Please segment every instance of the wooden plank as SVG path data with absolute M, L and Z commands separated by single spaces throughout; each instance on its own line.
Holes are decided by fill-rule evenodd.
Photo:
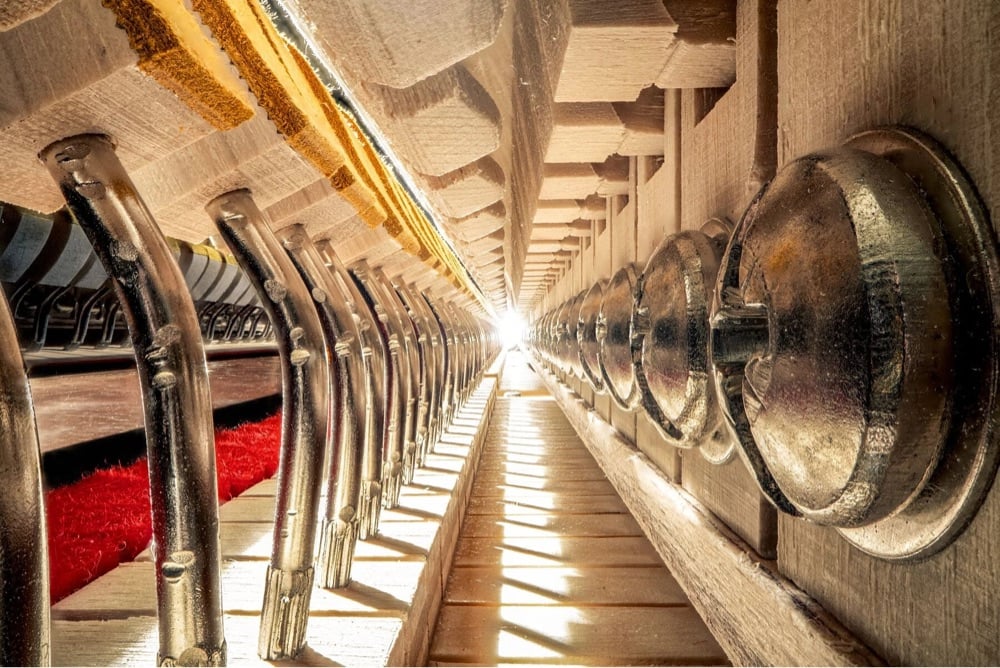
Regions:
M 0 31 L 8 30 L 23 22 L 37 17 L 55 5 L 60 0 L 10 0 L 0 7 Z
M 607 605 L 688 606 L 688 601 L 680 587 L 665 568 L 619 568 L 584 570 L 573 567 L 512 568 L 506 567 L 461 567 L 453 570 L 447 583 L 444 605 L 530 605 L 555 606 L 568 604 L 576 606 Z
M 973 1 L 949 2 L 925 0 L 904 5 L 882 1 L 838 3 L 837 10 L 796 0 L 778 4 L 778 90 L 779 163 L 783 164 L 803 154 L 836 145 L 855 132 L 881 125 L 902 124 L 920 129 L 941 141 L 974 183 L 996 229 L 1000 220 L 1000 158 L 995 150 L 1000 111 L 1000 83 L 996 80 L 1000 59 L 994 44 L 1000 21 L 1000 6 L 993 2 Z M 803 522 L 779 520 L 779 567 L 892 664 L 980 664 L 1000 661 L 1000 610 L 994 593 L 1000 589 L 1000 565 L 994 555 L 1000 551 L 1000 487 L 996 483 L 967 530 L 952 546 L 922 562 L 901 564 L 878 561 L 849 546 L 832 531 Z
M 489 157 L 485 157 L 439 177 L 425 177 L 424 180 L 430 189 L 427 193 L 428 197 L 444 215 L 454 218 L 461 218 L 472 215 L 498 202 L 504 196 L 505 174 L 496 161 Z
M 615 430 L 557 384 L 549 373 L 540 376 L 606 473 L 656 549 L 730 659 L 736 664 L 763 665 L 867 665 L 880 662 L 876 656 L 810 597 L 777 572 L 772 563 L 759 559 L 743 542 L 699 502 L 672 483 L 644 456 L 618 435 Z
M 610 155 L 616 152 L 625 137 L 625 128 L 614 107 L 608 103 L 563 103 L 554 105 L 552 133 L 544 156 L 545 163 L 569 163 L 602 162 Z
M 731 0 L 711 0 L 693 3 L 682 0 L 666 0 L 664 4 L 671 17 L 678 25 L 667 61 L 655 82 L 662 88 L 703 88 L 728 87 L 736 80 L 737 72 L 735 3 Z
M 410 163 L 416 171 L 429 176 L 442 176 L 486 156 L 498 148 L 500 140 L 501 114 L 489 93 L 462 65 L 456 65 L 405 88 L 381 87 L 373 97 L 381 107 L 379 117 L 400 155 Z M 434 40 L 437 44 L 449 40 Z
M 560 164 L 545 164 L 543 172 L 543 178 L 539 195 L 539 199 L 582 199 L 596 192 L 600 180 L 593 168 L 590 164 Z
M 661 0 L 631 0 L 611 4 L 597 0 L 570 0 L 571 24 L 568 43 L 554 96 L 555 102 L 596 101 L 631 101 L 637 98 L 641 90 L 652 83 L 663 68 L 677 25 L 670 17 Z
M 636 101 L 628 103 L 614 103 L 614 109 L 623 124 L 624 130 L 622 140 L 616 152 L 624 156 L 647 155 L 664 155 L 664 93 L 662 89 L 651 86 L 642 91 Z
M 493 498 L 473 497 L 467 512 L 471 514 L 500 514 L 512 516 L 557 512 L 567 514 L 623 513 L 628 511 L 616 494 L 590 496 L 575 492 L 567 494 L 555 492 L 525 492 L 518 490 L 507 498 Z
M 463 537 L 459 539 L 455 555 L 455 566 L 554 566 L 558 565 L 589 566 L 659 566 L 662 562 L 646 537 L 558 537 L 554 538 L 506 537 L 499 544 L 494 539 Z
M 641 530 L 631 515 L 613 514 L 591 514 L 571 515 L 553 513 L 527 516 L 511 517 L 499 515 L 468 515 L 462 527 L 462 535 L 471 538 L 477 537 L 496 539 L 505 537 L 546 538 L 557 536 L 571 537 L 620 536 L 641 536 Z M 477 480 L 475 484 L 477 488 L 482 484 Z
M 31 378 L 30 383 L 41 450 L 47 452 L 87 441 L 143 428 L 144 416 L 137 373 L 134 369 Z M 280 370 L 277 357 L 257 357 L 237 360 L 215 360 L 208 363 L 213 407 L 216 409 L 259 398 L 280 393 Z M 255 383 L 249 386 L 245 381 L 248 373 L 255 378 Z M 101 409 L 114 404 L 114 412 Z
M 343 69 L 361 80 L 398 88 L 407 88 L 489 46 L 495 39 L 507 4 L 506 0 L 489 0 L 471 5 L 462 2 L 430 0 L 411 1 L 395 0 L 374 5 L 359 0 L 331 3 L 320 0 L 300 0 L 299 4 L 315 25 L 322 45 Z M 445 38 L 441 35 L 441 26 L 447 26 Z
M 598 665 L 712 665 L 725 661 L 722 652 L 692 609 L 671 607 L 568 606 L 558 607 L 508 606 L 492 607 L 443 605 L 438 623 L 438 640 L 432 648 L 431 660 L 495 665 L 506 662 L 517 662 Z M 657 633 L 648 633 L 649 628 L 657 628 Z

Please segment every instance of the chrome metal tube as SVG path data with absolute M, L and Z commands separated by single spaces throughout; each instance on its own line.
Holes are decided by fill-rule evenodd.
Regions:
M 4 492 L 0 497 L 0 646 L 0 665 L 50 666 L 51 626 L 49 608 L 49 566 L 38 435 L 25 367 L 17 343 L 17 333 L 7 300 L 0 295 L 0 341 L 6 342 L 0 350 L 0 392 L 5 399 L 0 404 L 0 483 Z
M 428 339 L 430 359 L 429 369 L 432 380 L 429 399 L 427 424 L 428 432 L 424 448 L 425 452 L 432 452 L 439 439 L 442 424 L 441 413 L 442 390 L 445 381 L 444 374 L 444 346 L 440 327 L 434 315 L 419 289 L 411 284 L 409 291 L 411 297 L 410 306 L 421 314 L 426 326 L 426 335 Z
M 329 364 L 328 378 L 330 383 L 330 416 L 327 447 L 329 460 L 325 514 L 321 524 L 318 563 L 318 585 L 329 588 L 345 587 L 350 581 L 352 561 L 359 532 L 359 509 L 362 504 L 362 476 L 368 391 L 365 374 L 361 335 L 347 296 L 331 274 L 319 252 L 302 225 L 293 225 L 280 233 L 285 248 L 314 299 L 323 330 Z
M 366 263 L 362 261 L 351 268 L 351 272 L 366 298 L 365 302 L 374 314 L 386 350 L 389 374 L 387 397 L 387 408 L 389 419 L 387 449 L 383 451 L 382 485 L 383 489 L 383 508 L 397 507 L 403 479 L 403 459 L 405 451 L 405 416 L 410 387 L 410 378 L 401 323 L 395 318 L 395 311 L 388 305 L 377 280 Z
M 425 463 L 431 436 L 432 402 L 433 386 L 435 382 L 435 371 L 434 354 L 430 332 L 431 328 L 426 315 L 419 307 L 418 301 L 407 286 L 397 286 L 396 290 L 406 309 L 416 332 L 420 366 L 420 390 L 417 431 L 417 465 L 422 467 Z
M 417 440 L 420 409 L 419 405 L 421 392 L 420 359 L 417 340 L 419 336 L 405 306 L 393 287 L 391 282 L 381 268 L 375 268 L 372 273 L 379 282 L 386 299 L 386 303 L 393 311 L 401 329 L 404 350 L 407 358 L 407 368 L 409 372 L 409 378 L 404 424 L 403 481 L 406 485 L 412 483 L 418 459 L 418 447 Z
M 382 467 L 383 455 L 392 439 L 394 432 L 390 432 L 386 417 L 388 403 L 387 390 L 389 386 L 389 366 L 386 362 L 386 352 L 374 317 L 358 287 L 328 240 L 320 240 L 316 245 L 327 262 L 335 281 L 346 296 L 361 335 L 366 387 L 366 410 L 365 435 L 362 458 L 362 502 L 359 512 L 359 539 L 364 540 L 377 535 L 382 505 Z
M 444 431 L 450 423 L 451 409 L 453 402 L 453 391 L 454 341 L 452 333 L 448 330 L 439 310 L 440 309 L 425 295 L 423 296 L 437 324 L 442 345 L 441 366 L 440 365 L 442 383 L 440 388 L 438 432 L 436 440 L 439 440 Z
M 223 665 L 226 659 L 220 587 L 220 553 L 213 417 L 206 361 L 196 312 L 187 288 L 169 246 L 115 154 L 113 142 L 101 135 L 82 135 L 51 144 L 39 155 L 60 187 L 72 213 L 84 229 L 112 281 L 131 334 L 140 381 L 148 453 L 159 623 L 158 664 Z
M 257 291 L 273 326 L 281 360 L 283 400 L 281 446 L 272 553 L 267 573 L 258 646 L 258 654 L 267 661 L 295 657 L 304 646 L 314 574 L 313 559 L 321 489 L 329 407 L 323 332 L 313 298 L 248 190 L 238 190 L 217 197 L 205 207 Z

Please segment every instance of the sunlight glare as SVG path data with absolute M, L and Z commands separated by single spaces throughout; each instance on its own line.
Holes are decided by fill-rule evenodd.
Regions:
M 519 346 L 522 341 L 525 328 L 525 322 L 521 314 L 513 310 L 508 310 L 504 315 L 500 323 L 500 333 L 504 348 L 509 350 Z

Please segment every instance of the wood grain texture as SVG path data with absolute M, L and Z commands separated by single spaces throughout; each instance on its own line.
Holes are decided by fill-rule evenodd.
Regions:
M 672 483 L 649 460 L 618 435 L 614 429 L 545 373 L 541 377 L 590 451 L 594 455 L 656 549 L 733 663 L 755 665 L 866 665 L 878 662 L 878 658 L 811 598 L 775 571 L 771 564 L 756 557 L 743 542 L 699 502 Z
M 596 192 L 600 179 L 590 164 L 557 164 L 544 165 L 544 176 L 539 194 L 539 199 L 582 199 Z
M 483 0 L 471 3 L 453 1 L 421 0 L 417 2 L 398 0 L 373 4 L 357 0 L 333 3 L 317 0 L 299 0 L 299 4 L 315 24 L 323 46 L 334 56 L 342 68 L 361 80 L 401 89 L 411 86 L 484 49 L 495 40 L 507 4 L 507 0 Z M 441 34 L 443 25 L 447 27 L 444 40 Z
M 444 605 L 438 621 L 438 637 L 447 639 L 435 645 L 432 659 L 436 662 L 467 662 L 490 665 L 509 663 L 600 665 L 717 665 L 724 661 L 717 645 L 691 608 L 657 607 L 576 607 L 568 605 L 552 608 L 510 605 L 490 607 Z M 650 627 L 658 629 L 656 633 L 646 632 Z
M 504 197 L 505 174 L 497 162 L 488 156 L 439 177 L 428 176 L 423 179 L 428 187 L 427 194 L 429 198 L 442 213 L 453 218 L 462 218 L 473 214 L 498 202 Z
M 1000 5 L 986 1 L 943 2 L 926 0 L 904 3 L 876 0 L 840 3 L 837 8 L 796 1 L 778 3 L 779 162 L 783 164 L 803 154 L 836 145 L 855 132 L 884 124 L 904 124 L 922 130 L 943 143 L 972 179 L 996 227 L 1000 216 L 1000 166 L 995 137 L 1000 117 L 1000 58 L 994 45 L 1000 22 Z M 996 484 L 968 529 L 953 545 L 927 560 L 911 564 L 890 564 L 870 558 L 849 546 L 831 530 L 782 518 L 779 523 L 778 566 L 893 664 L 983 664 L 1000 662 L 1000 610 L 995 593 L 1000 587 L 1000 567 L 995 556 L 1000 550 L 1000 495 Z
M 383 87 L 373 92 L 372 97 L 381 106 L 379 118 L 384 121 L 384 130 L 392 135 L 395 149 L 420 173 L 431 176 L 442 176 L 493 152 L 499 146 L 501 130 L 501 113 L 489 93 L 462 65 L 456 65 L 404 89 Z M 439 38 L 435 43 L 448 42 Z
M 554 105 L 552 133 L 544 156 L 545 163 L 563 163 L 602 162 L 610 155 L 617 151 L 625 136 L 625 128 L 614 107 L 609 103 L 563 103 Z
M 733 85 L 702 119 L 698 95 L 688 90 L 681 92 L 681 229 L 698 229 L 707 219 L 716 216 L 737 220 L 761 186 L 773 176 L 776 162 L 777 92 L 775 33 L 776 9 L 773 0 L 752 0 L 738 4 L 736 15 L 737 45 L 737 78 Z M 764 557 L 774 557 L 777 513 L 760 492 L 739 458 L 722 467 L 711 466 L 698 456 L 683 455 L 683 486 Z
M 698 88 L 729 87 L 736 79 L 736 62 L 737 58 L 736 39 L 736 2 L 732 0 L 711 0 L 694 3 L 683 0 L 665 0 L 666 10 L 678 26 L 666 64 L 656 79 L 657 85 L 663 88 Z
M 595 101 L 631 101 L 637 98 L 641 90 L 652 83 L 663 68 L 677 25 L 668 14 L 661 0 L 631 0 L 611 4 L 597 0 L 570 0 L 571 26 L 567 47 L 554 97 L 556 102 Z

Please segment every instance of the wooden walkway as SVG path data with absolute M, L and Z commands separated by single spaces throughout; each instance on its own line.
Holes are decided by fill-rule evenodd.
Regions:
M 430 652 L 430 665 L 497 664 L 509 663 L 611 665 L 699 665 L 728 663 L 723 653 L 549 393 L 521 356 L 512 353 L 508 359 L 459 540 Z

